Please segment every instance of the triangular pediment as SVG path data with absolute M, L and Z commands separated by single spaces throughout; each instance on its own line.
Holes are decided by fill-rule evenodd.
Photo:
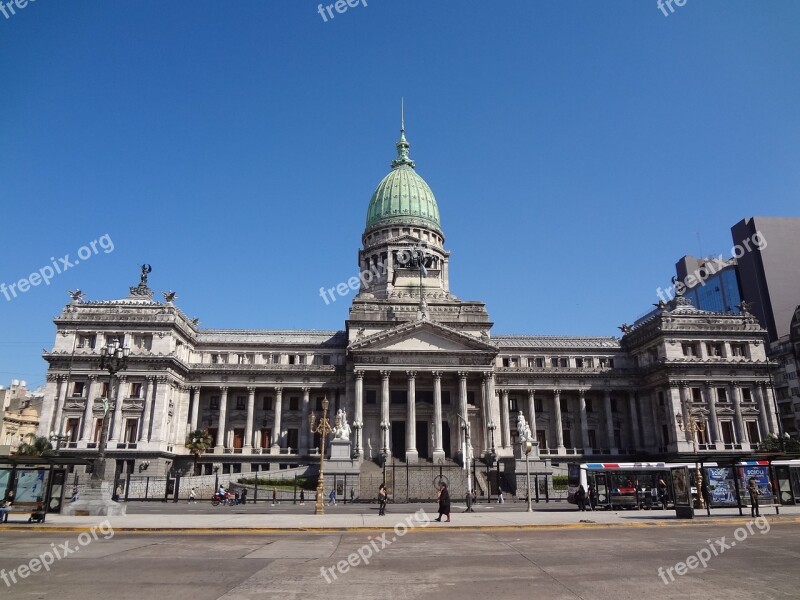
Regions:
M 349 347 L 354 351 L 373 351 L 416 352 L 444 351 L 449 352 L 486 352 L 497 353 L 497 348 L 487 340 L 482 340 L 428 320 L 422 320 L 408 323 L 362 338 L 354 340 Z

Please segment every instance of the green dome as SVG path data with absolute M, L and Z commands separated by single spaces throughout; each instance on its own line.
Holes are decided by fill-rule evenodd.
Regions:
M 414 170 L 414 162 L 408 158 L 409 145 L 405 138 L 404 130 L 401 130 L 401 139 L 397 144 L 398 158 L 391 162 L 392 171 L 383 178 L 373 194 L 369 205 L 366 223 L 366 230 L 393 224 L 416 225 L 429 228 L 441 233 L 441 226 L 437 202 L 429 186 Z

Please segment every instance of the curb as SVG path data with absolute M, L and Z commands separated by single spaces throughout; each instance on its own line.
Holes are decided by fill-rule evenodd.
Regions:
M 674 527 L 681 527 L 734 524 L 738 516 L 725 518 L 717 518 L 700 521 L 691 519 L 650 522 L 614 523 L 581 523 L 506 525 L 461 525 L 449 526 L 439 525 L 432 528 L 428 525 L 408 528 L 407 532 L 436 531 L 478 532 L 485 531 L 525 531 L 571 529 Z M 395 527 L 377 526 L 311 527 L 231 527 L 209 528 L 205 527 L 191 528 L 169 527 L 118 527 L 113 529 L 114 533 L 191 534 L 289 534 L 361 532 L 372 532 L 393 531 Z M 49 526 L 20 524 L 4 526 L 2 530 L 18 532 L 24 531 L 40 533 L 49 532 L 75 533 L 90 532 L 92 526 Z M 800 516 L 792 517 L 774 517 L 765 517 L 771 523 L 800 523 Z

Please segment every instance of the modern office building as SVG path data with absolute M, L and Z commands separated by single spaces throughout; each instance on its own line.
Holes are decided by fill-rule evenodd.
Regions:
M 676 271 L 677 279 L 686 285 L 685 297 L 691 301 L 694 306 L 702 310 L 723 313 L 727 312 L 738 313 L 741 297 L 738 275 L 737 262 L 735 258 L 725 259 L 720 257 L 714 258 L 698 258 L 688 255 L 681 258 L 676 264 Z
M 800 302 L 800 218 L 749 217 L 734 225 L 731 230 L 735 249 L 742 249 L 737 252 L 737 266 L 743 298 L 751 305 L 751 310 L 768 333 L 771 342 L 790 334 L 790 326 L 796 307 Z
M 391 169 L 372 194 L 357 259 L 362 281 L 342 330 L 312 331 L 201 329 L 177 307 L 175 293 L 164 293 L 164 302 L 154 301 L 146 270 L 127 296 L 116 300 L 86 300 L 78 293 L 57 318 L 54 347 L 43 356 L 49 364 L 41 433 L 62 427 L 67 434 L 66 452 L 88 457 L 97 451 L 105 401 L 110 404 L 108 456 L 128 472 L 147 460 L 153 473 L 169 467 L 187 473 L 194 463 L 184 445 L 189 431 L 207 429 L 215 444 L 196 464 L 202 474 L 217 466 L 224 473 L 276 470 L 288 465 L 317 463 L 319 438 L 309 433 L 310 416 L 328 397 L 333 412 L 343 409 L 352 428 L 352 455 L 357 464 L 388 457 L 411 464 L 433 465 L 462 460 L 465 446 L 477 458 L 494 456 L 513 464 L 518 437 L 515 422 L 522 413 L 539 441 L 537 457 L 557 460 L 657 458 L 691 451 L 696 441 L 701 452 L 729 452 L 738 456 L 753 450 L 766 435 L 778 431 L 763 331 L 752 314 L 717 314 L 694 307 L 680 296 L 634 326 L 623 325 L 623 337 L 515 335 L 492 336 L 493 325 L 484 302 L 455 297 L 449 278 L 450 259 L 437 200 L 409 157 L 409 145 L 402 130 Z M 129 366 L 113 382 L 100 366 L 100 350 L 110 342 L 130 346 Z M 690 415 L 709 422 L 709 428 L 695 437 L 679 428 L 677 414 L 686 422 Z

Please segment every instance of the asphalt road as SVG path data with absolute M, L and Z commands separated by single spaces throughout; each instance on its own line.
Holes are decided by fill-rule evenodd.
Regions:
M 325 598 L 410 600 L 435 597 L 439 600 L 530 598 L 603 600 L 656 598 L 754 600 L 798 597 L 797 561 L 800 557 L 800 526 L 788 523 L 754 524 L 748 532 L 742 521 L 728 525 L 700 525 L 673 527 L 460 532 L 417 527 L 404 533 L 402 526 L 387 534 L 341 533 L 263 535 L 243 534 L 209 535 L 128 534 L 98 531 L 96 541 L 90 534 L 44 533 L 5 531 L 0 539 L 0 597 L 69 600 L 138 600 L 156 598 L 175 600 L 243 600 L 253 598 L 312 599 Z M 681 576 L 678 562 L 685 562 L 686 573 Z M 55 559 L 67 549 L 73 550 L 66 558 Z M 41 561 L 51 562 L 44 571 Z

